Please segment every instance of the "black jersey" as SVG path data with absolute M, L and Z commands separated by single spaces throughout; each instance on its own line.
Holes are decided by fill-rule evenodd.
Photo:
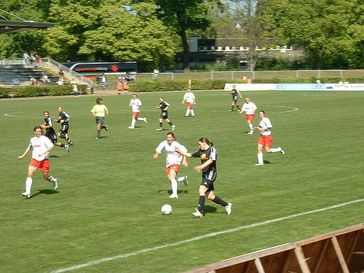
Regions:
M 213 174 L 215 175 L 217 171 L 216 160 L 217 162 L 217 152 L 215 148 L 214 147 L 210 147 L 206 150 L 199 150 L 195 152 L 190 156 L 195 157 L 199 157 L 201 161 L 201 164 L 205 163 L 207 160 L 211 159 L 213 162 L 206 167 L 206 168 L 202 170 L 202 175 L 205 176 L 209 176 L 209 178 Z
M 63 111 L 59 113 L 58 121 L 59 123 L 61 119 L 62 120 L 65 121 L 61 124 L 66 125 L 67 123 L 67 126 L 70 118 L 70 115 Z
M 49 126 L 51 126 L 45 129 L 45 136 L 49 138 L 53 143 L 56 143 L 57 141 L 57 136 L 52 124 L 52 121 L 50 117 L 44 119 L 44 125 Z
M 169 111 L 168 110 L 168 107 L 171 106 L 167 103 L 169 102 L 163 101 L 161 103 L 160 101 L 159 107 L 162 113 L 165 112 Z
M 167 103 L 169 102 L 163 101 L 161 103 L 160 101 L 159 107 L 161 111 L 161 116 L 159 116 L 163 119 L 168 119 L 168 107 L 171 106 Z
M 232 89 L 230 93 L 232 94 L 232 100 L 236 101 L 237 99 L 238 101 L 238 90 L 234 88 L 235 89 Z

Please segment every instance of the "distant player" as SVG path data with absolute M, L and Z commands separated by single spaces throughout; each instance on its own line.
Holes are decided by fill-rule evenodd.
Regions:
M 257 107 L 254 102 L 250 101 L 250 99 L 246 97 L 245 102 L 242 107 L 240 113 L 246 112 L 246 121 L 248 125 L 249 130 L 248 134 L 253 134 L 254 130 L 253 126 L 253 122 L 255 118 L 255 112 L 257 108 Z
M 45 129 L 45 133 L 44 135 L 50 139 L 54 145 L 59 147 L 67 149 L 69 152 L 70 147 L 68 144 L 64 145 L 63 143 L 59 142 L 57 142 L 57 135 L 53 127 L 52 120 L 50 116 L 48 111 L 44 111 L 43 115 L 44 117 L 44 123 L 41 125 L 39 126 L 43 129 Z
M 101 134 L 101 130 L 103 129 L 107 131 L 108 131 L 108 127 L 109 126 L 105 125 L 105 118 L 109 113 L 107 107 L 103 104 L 103 100 L 100 96 L 96 99 L 96 103 L 91 110 L 92 115 L 95 117 L 97 134 L 95 139 L 99 139 Z
M 183 182 L 186 186 L 188 183 L 187 176 L 176 177 L 179 171 L 181 163 L 186 167 L 188 167 L 188 164 L 186 160 L 185 156 L 181 155 L 177 150 L 187 152 L 186 148 L 175 140 L 175 136 L 172 132 L 166 133 L 166 140 L 162 141 L 157 147 L 153 156 L 154 159 L 157 159 L 163 150 L 165 150 L 167 155 L 166 160 L 166 171 L 169 182 L 171 183 L 172 193 L 169 198 L 178 198 L 178 194 L 177 191 L 179 182 Z
M 59 188 L 58 187 L 58 183 L 57 179 L 52 176 L 49 176 L 50 164 L 49 159 L 49 153 L 54 146 L 50 139 L 42 135 L 42 129 L 40 126 L 34 127 L 34 137 L 31 138 L 28 146 L 22 155 L 18 156 L 18 160 L 22 160 L 28 152 L 32 150 L 32 157 L 28 167 L 28 171 L 26 181 L 26 191 L 21 194 L 25 197 L 29 199 L 31 195 L 32 179 L 34 172 L 38 169 L 42 170 L 44 180 L 48 181 L 52 183 L 55 189 Z
M 186 93 L 184 95 L 182 102 L 182 104 L 186 103 L 186 110 L 185 117 L 187 117 L 191 115 L 193 118 L 195 115 L 193 107 L 195 103 L 196 105 L 195 96 L 191 90 L 192 89 L 188 89 Z
M 69 133 L 69 125 L 70 115 L 64 111 L 62 106 L 59 106 L 58 109 L 59 114 L 58 119 L 55 120 L 56 122 L 61 124 L 61 128 L 58 133 L 58 136 L 64 139 L 68 142 L 68 145 L 73 145 L 73 143 L 70 138 Z
M 240 93 L 236 87 L 236 85 L 232 85 L 232 91 L 231 89 L 230 93 L 232 96 L 232 101 L 231 110 L 229 111 L 234 111 L 234 107 L 236 107 L 239 111 L 241 110 L 239 106 L 238 99 L 238 97 L 242 98 L 241 94 Z
M 284 150 L 280 147 L 275 148 L 271 148 L 273 142 L 272 139 L 272 131 L 271 133 L 272 125 L 270 119 L 265 116 L 265 112 L 260 110 L 259 115 L 261 119 L 259 126 L 254 128 L 255 130 L 260 131 L 260 135 L 261 134 L 259 138 L 257 150 L 258 150 L 257 156 L 258 162 L 255 166 L 260 166 L 264 165 L 263 154 L 263 147 L 264 147 L 267 153 L 276 153 L 278 152 L 282 154 L 285 154 Z
M 141 120 L 147 123 L 147 121 L 146 117 L 139 117 L 140 108 L 142 104 L 141 100 L 139 99 L 137 94 L 133 94 L 133 98 L 130 100 L 129 105 L 132 109 L 133 114 L 131 124 L 128 128 L 130 129 L 134 129 L 136 124 L 137 119 L 138 120 Z
M 159 106 L 156 107 L 161 110 L 161 114 L 159 120 L 159 128 L 155 130 L 160 131 L 164 130 L 163 129 L 162 126 L 164 121 L 168 123 L 171 127 L 173 132 L 175 130 L 175 126 L 170 120 L 168 116 L 168 109 L 170 105 L 163 97 L 160 97 L 160 101 Z

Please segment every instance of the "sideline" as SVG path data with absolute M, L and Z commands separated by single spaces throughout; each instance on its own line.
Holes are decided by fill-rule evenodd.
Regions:
M 105 263 L 111 261 L 125 258 L 133 256 L 137 256 L 146 253 L 158 251 L 158 250 L 172 247 L 197 241 L 212 237 L 235 232 L 243 230 L 257 227 L 267 225 L 274 223 L 292 219 L 307 215 L 326 211 L 362 202 L 364 201 L 364 198 L 350 201 L 314 210 L 303 212 L 282 217 L 251 224 L 216 232 L 190 238 L 190 239 L 183 240 L 172 243 L 157 246 L 136 251 L 109 257 L 88 261 L 82 264 L 75 265 L 65 268 L 61 268 L 51 272 L 52 273 L 60 273 L 67 272 L 98 264 Z

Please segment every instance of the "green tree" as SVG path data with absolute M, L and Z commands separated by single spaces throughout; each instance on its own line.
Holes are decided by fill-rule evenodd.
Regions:
M 173 41 L 173 36 L 163 24 L 156 16 L 156 6 L 152 3 L 133 3 L 130 1 L 105 0 L 101 1 L 90 1 L 84 0 L 77 2 L 69 0 L 63 0 L 53 5 L 51 9 L 51 18 L 58 23 L 58 27 L 53 28 L 47 36 L 47 41 L 45 45 L 49 53 L 64 61 L 66 57 L 75 60 L 79 59 L 88 60 L 111 60 L 134 61 L 141 62 L 152 67 L 157 67 L 172 60 L 176 50 L 175 44 Z
M 275 36 L 291 44 L 304 48 L 307 57 L 306 61 L 311 68 L 334 68 L 332 67 L 344 68 L 351 67 L 356 68 L 363 67 L 364 60 L 363 56 L 364 30 L 364 2 L 359 0 L 261 0 L 260 13 L 261 20 L 265 33 L 274 33 Z
M 182 52 L 183 56 L 182 65 L 184 69 L 189 69 L 189 53 L 188 34 L 194 31 L 202 31 L 207 29 L 210 23 L 209 17 L 208 15 L 213 3 L 219 3 L 219 1 L 208 0 L 187 0 L 181 1 L 159 0 L 154 0 L 157 5 L 159 18 L 163 20 L 167 26 L 175 31 L 180 38 L 182 46 Z

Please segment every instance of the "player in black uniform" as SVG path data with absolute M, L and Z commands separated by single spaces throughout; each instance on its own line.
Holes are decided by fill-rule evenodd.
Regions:
M 163 129 L 162 127 L 163 121 L 166 121 L 170 126 L 171 124 L 172 131 L 176 130 L 175 129 L 175 125 L 173 125 L 173 124 L 168 117 L 168 109 L 170 105 L 169 106 L 168 102 L 162 97 L 161 96 L 159 106 L 156 107 L 161 110 L 161 114 L 159 120 L 159 126 L 161 126 L 157 129 L 155 130 L 160 131 L 164 130 Z
M 50 139 L 55 146 L 61 147 L 67 149 L 69 152 L 69 146 L 68 144 L 64 145 L 63 143 L 57 142 L 57 135 L 53 127 L 52 120 L 50 116 L 48 111 L 44 111 L 43 115 L 44 117 L 44 122 L 40 127 L 43 129 L 45 129 L 45 133 L 44 135 Z
M 188 153 L 178 150 L 179 153 L 187 157 L 199 157 L 201 161 L 200 165 L 193 167 L 198 172 L 202 172 L 202 181 L 199 188 L 199 203 L 198 207 L 195 212 L 191 213 L 196 217 L 203 217 L 204 213 L 204 206 L 206 197 L 215 203 L 225 207 L 226 213 L 230 216 L 232 209 L 232 203 L 228 203 L 220 198 L 214 194 L 214 182 L 217 176 L 217 168 L 216 164 L 217 158 L 217 152 L 212 143 L 208 138 L 204 137 L 199 139 L 198 144 L 200 149 L 193 153 Z
M 238 102 L 238 95 L 241 99 L 242 97 L 240 93 L 237 89 L 235 85 L 232 86 L 232 87 L 232 91 L 231 89 L 230 94 L 232 94 L 232 101 L 231 110 L 229 111 L 233 111 L 235 106 L 239 111 L 241 111 L 241 109 Z
M 69 135 L 68 131 L 69 129 L 69 123 L 70 115 L 68 114 L 64 111 L 62 106 L 59 106 L 58 109 L 59 115 L 58 119 L 55 120 L 56 122 L 61 124 L 61 128 L 58 133 L 58 136 L 64 139 L 68 142 L 68 145 L 73 145 L 73 143 L 70 138 Z

